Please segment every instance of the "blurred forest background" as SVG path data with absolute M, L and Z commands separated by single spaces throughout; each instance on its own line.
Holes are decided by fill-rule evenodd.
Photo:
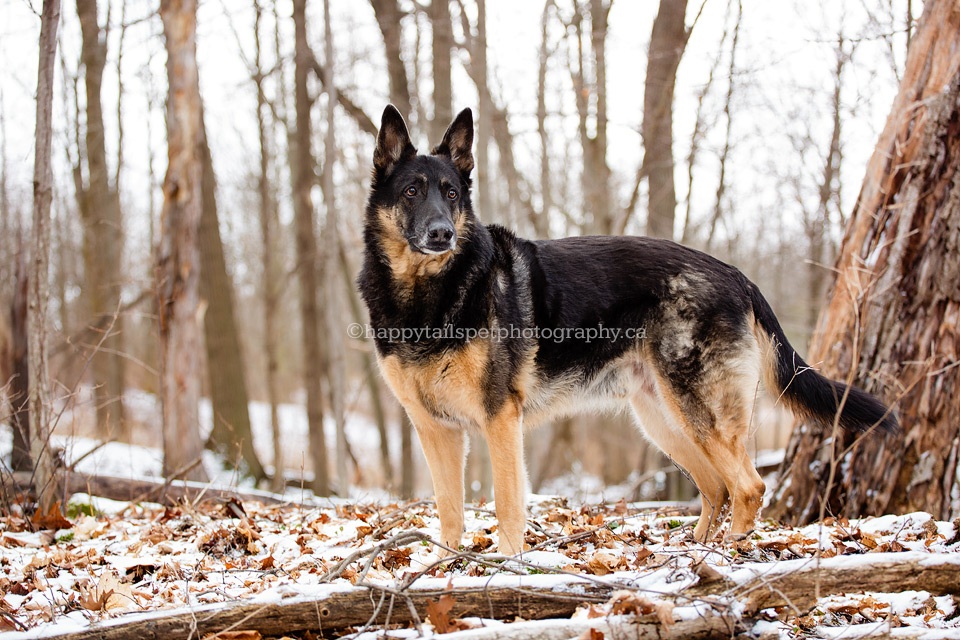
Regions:
M 196 52 L 202 116 L 202 205 L 198 210 L 199 297 L 193 311 L 204 320 L 195 350 L 198 393 L 166 392 L 156 301 L 167 295 L 157 283 L 168 253 L 163 184 L 168 162 L 168 51 L 176 42 L 176 2 L 137 0 L 64 0 L 53 67 L 48 294 L 46 314 L 51 440 L 63 464 L 121 476 L 161 472 L 156 452 L 169 448 L 163 474 L 196 479 L 229 478 L 276 489 L 304 484 L 322 495 L 430 494 L 430 480 L 409 423 L 376 372 L 371 343 L 348 337 L 347 324 L 366 321 L 353 284 L 361 259 L 361 229 L 377 123 L 386 102 L 400 108 L 421 151 L 431 148 L 459 108 L 472 107 L 477 119 L 473 202 L 482 221 L 503 224 L 530 238 L 590 234 L 648 234 L 672 238 L 733 263 L 761 286 L 800 351 L 810 342 L 867 163 L 902 78 L 919 3 L 912 0 L 529 0 L 202 0 L 196 11 Z M 6 383 L 4 465 L 29 470 L 29 445 L 17 436 L 26 419 L 26 313 L 41 0 L 2 0 L 0 25 L 0 384 Z M 639 436 L 628 415 L 571 418 L 527 435 L 527 462 L 533 491 L 641 499 L 691 496 L 681 475 Z M 754 453 L 767 471 L 780 462 L 792 426 L 772 405 L 757 408 Z M 200 455 L 181 435 L 163 433 L 160 398 L 186 406 L 186 428 L 211 453 Z M 482 441 L 473 443 L 468 469 L 471 498 L 492 497 Z

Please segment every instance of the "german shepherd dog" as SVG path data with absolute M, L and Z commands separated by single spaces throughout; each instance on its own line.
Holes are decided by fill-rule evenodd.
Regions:
M 500 553 L 512 555 L 523 549 L 525 518 L 525 476 L 522 441 L 524 428 L 580 410 L 631 406 L 645 435 L 691 475 L 701 493 L 702 511 L 693 535 L 705 542 L 717 528 L 722 505 L 732 502 L 729 535 L 741 536 L 753 527 L 766 488 L 747 453 L 748 424 L 760 380 L 799 416 L 857 431 L 897 429 L 896 417 L 872 395 L 824 377 L 806 365 L 787 340 L 776 317 L 756 286 L 735 268 L 701 252 L 665 240 L 645 237 L 583 237 L 529 241 L 498 225 L 481 225 L 471 206 L 473 119 L 469 108 L 457 116 L 430 155 L 418 155 L 400 113 L 390 105 L 384 111 L 374 154 L 374 168 L 364 227 L 365 259 L 357 284 L 368 307 L 381 373 L 415 425 L 431 472 L 441 524 L 441 542 L 456 550 L 463 532 L 465 437 L 468 430 L 484 434 L 493 466 Z

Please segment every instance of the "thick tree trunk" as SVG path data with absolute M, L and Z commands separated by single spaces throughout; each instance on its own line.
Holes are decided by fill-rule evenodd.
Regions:
M 943 519 L 960 516 L 960 483 L 956 474 L 960 442 L 960 342 L 957 337 L 960 320 L 960 116 L 960 18 L 953 0 L 929 0 L 912 42 L 901 87 L 873 155 L 835 267 L 836 276 L 811 347 L 811 362 L 822 363 L 823 373 L 852 381 L 896 404 L 904 431 L 902 437 L 868 437 L 857 440 L 847 433 L 836 437 L 800 423 L 793 432 L 769 516 L 803 523 L 818 516 L 823 502 L 826 511 L 851 517 L 855 515 L 926 510 Z
M 321 377 L 323 366 L 321 350 L 320 315 L 318 304 L 318 253 L 314 225 L 314 209 L 311 192 L 316 180 L 313 155 L 310 147 L 311 133 L 311 103 L 307 83 L 313 56 L 308 44 L 306 26 L 306 0 L 294 0 L 293 15 L 295 30 L 295 90 L 296 136 L 294 153 L 293 180 L 294 211 L 296 227 L 296 241 L 303 340 L 303 379 L 306 390 L 310 451 L 314 474 L 313 489 L 318 495 L 328 495 L 330 491 L 327 451 L 324 435 Z
M 453 118 L 452 93 L 451 50 L 454 45 L 449 0 L 431 0 L 428 11 L 432 34 L 433 117 L 430 124 L 430 145 L 439 144 L 447 127 Z
M 201 124 L 203 164 L 202 187 L 202 210 L 198 236 L 200 248 L 200 294 L 207 305 L 204 315 L 204 341 L 212 407 L 213 426 L 207 446 L 221 454 L 228 464 L 238 466 L 257 481 L 264 479 L 266 474 L 254 447 L 249 412 L 249 404 L 239 334 L 234 312 L 233 283 L 227 271 L 220 231 L 216 194 L 216 180 L 204 123 Z
M 158 312 L 161 348 L 161 396 L 163 411 L 164 472 L 166 478 L 183 473 L 183 479 L 204 480 L 206 476 L 201 465 L 193 464 L 200 458 L 203 448 L 198 426 L 198 405 L 201 389 L 200 354 L 202 347 L 202 311 L 199 292 L 200 253 L 198 236 L 202 213 L 202 183 L 203 167 L 201 106 L 196 58 L 196 0 L 163 0 L 160 9 L 167 49 L 168 98 L 167 103 L 168 166 L 163 188 L 164 202 L 157 270 Z
M 33 221 L 30 263 L 28 281 L 28 338 L 30 450 L 39 505 L 42 512 L 48 512 L 53 504 L 53 459 L 49 445 L 51 409 L 50 405 L 46 335 L 46 309 L 49 296 L 48 275 L 49 255 L 49 228 L 53 186 L 51 162 L 52 108 L 54 73 L 60 12 L 60 0 L 44 0 L 41 18 L 36 106 L 35 145 L 35 160 L 33 180 Z
M 84 273 L 84 292 L 88 314 L 95 321 L 119 312 L 122 278 L 121 260 L 123 241 L 119 199 L 115 186 L 110 185 L 107 166 L 101 93 L 102 78 L 107 56 L 107 43 L 98 22 L 98 0 L 77 0 L 77 11 L 81 28 L 86 105 L 85 142 L 88 184 L 83 194 L 78 194 L 83 204 L 80 208 L 84 230 L 83 247 Z M 123 317 L 118 315 L 109 324 L 111 334 L 101 341 L 100 336 L 93 342 L 100 347 L 92 356 L 91 367 L 98 432 L 102 438 L 130 438 L 123 422 L 122 399 L 124 376 L 123 338 Z
M 648 202 L 647 235 L 672 239 L 676 206 L 672 129 L 673 101 L 677 69 L 689 35 L 685 25 L 687 0 L 661 0 L 658 13 L 653 25 L 649 47 L 644 94 L 644 110 L 641 129 L 644 146 L 644 157 L 641 171 L 648 181 Z

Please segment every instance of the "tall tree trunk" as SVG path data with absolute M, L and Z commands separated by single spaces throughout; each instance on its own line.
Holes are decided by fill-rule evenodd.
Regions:
M 11 270 L 13 250 L 10 242 L 12 237 L 11 230 L 11 221 L 8 182 L 8 160 L 7 145 L 8 139 L 6 109 L 1 88 L 0 90 L 0 282 L 9 282 L 12 274 Z M 4 295 L 4 291 L 0 290 L 0 295 Z
M 412 422 L 406 412 L 401 408 L 400 412 L 401 416 L 401 475 L 399 491 L 400 497 L 406 499 L 413 497 L 415 486 L 415 475 L 413 445 L 413 427 Z
M 432 34 L 433 117 L 430 124 L 430 144 L 439 144 L 453 116 L 452 95 L 451 51 L 453 43 L 452 23 L 449 4 L 451 0 L 431 0 L 428 11 Z
M 249 412 L 249 405 L 240 340 L 234 309 L 233 284 L 227 270 L 220 232 L 216 193 L 216 181 L 211 153 L 206 135 L 205 124 L 201 122 L 203 164 L 202 187 L 202 210 L 198 236 L 200 251 L 200 295 L 207 305 L 204 315 L 204 341 L 212 407 L 213 426 L 209 437 L 208 446 L 222 455 L 227 464 L 238 466 L 257 481 L 265 479 L 266 474 L 254 448 Z
M 902 436 L 856 438 L 848 434 L 833 435 L 798 423 L 792 435 L 769 516 L 797 522 L 811 521 L 822 511 L 846 516 L 924 510 L 943 520 L 960 515 L 957 467 L 960 444 L 960 342 L 957 337 L 960 321 L 960 161 L 960 15 L 953 0 L 928 0 L 910 48 L 901 86 L 872 158 L 835 267 L 836 276 L 811 347 L 811 362 L 821 362 L 825 374 L 845 378 L 896 403 L 904 431 Z
M 348 445 L 346 437 L 344 407 L 346 388 L 346 366 L 344 341 L 346 334 L 342 319 L 342 307 L 339 277 L 339 228 L 337 204 L 335 196 L 334 167 L 337 155 L 335 118 L 338 93 L 335 80 L 334 49 L 329 6 L 329 0 L 324 0 L 323 7 L 326 69 L 329 79 L 325 86 L 328 96 L 326 113 L 327 121 L 324 150 L 324 168 L 322 178 L 322 186 L 326 212 L 324 240 L 325 310 L 325 323 L 327 331 L 327 377 L 330 386 L 331 404 L 336 430 L 337 476 L 340 496 L 348 496 L 351 483 L 348 468 Z
M 117 313 L 120 303 L 122 270 L 121 261 L 123 239 L 118 192 L 110 185 L 106 155 L 101 90 L 102 78 L 107 56 L 106 38 L 99 25 L 97 0 L 77 0 L 77 11 L 81 27 L 86 103 L 85 141 L 88 182 L 83 198 L 84 206 L 80 207 L 84 228 L 83 254 L 84 262 L 84 293 L 92 323 L 100 322 L 103 317 Z M 91 368 L 93 381 L 98 433 L 105 438 L 121 437 L 130 439 L 123 422 L 122 398 L 124 373 L 123 342 L 123 317 L 118 315 L 110 324 L 112 336 L 97 341 L 100 349 L 92 355 Z
M 198 422 L 198 405 L 201 389 L 200 356 L 202 341 L 199 268 L 201 260 L 198 237 L 202 214 L 203 139 L 201 105 L 196 57 L 196 0 L 162 0 L 160 9 L 167 51 L 168 98 L 167 105 L 168 165 L 163 187 L 164 201 L 157 269 L 158 310 L 161 359 L 161 396 L 163 411 L 164 475 L 168 478 L 176 476 L 192 480 L 205 480 L 206 474 L 199 462 L 203 448 Z
M 322 379 L 323 363 L 321 351 L 320 314 L 318 306 L 318 253 L 314 225 L 314 209 L 311 190 L 316 181 L 313 154 L 311 148 L 311 103 L 307 83 L 313 56 L 308 44 L 306 26 L 306 0 L 294 0 L 293 15 L 295 30 L 295 90 L 296 136 L 294 154 L 293 178 L 294 212 L 296 223 L 296 243 L 300 292 L 301 320 L 303 335 L 303 377 L 307 400 L 307 410 L 310 450 L 314 473 L 313 490 L 319 495 L 329 495 L 329 469 L 323 422 Z
M 374 421 L 377 427 L 380 441 L 380 455 L 385 487 L 395 492 L 393 467 L 391 460 L 385 409 L 382 401 L 380 379 L 377 366 L 372 355 L 372 345 L 363 334 L 359 338 L 365 342 L 368 348 L 359 350 L 363 375 L 367 384 Z M 347 293 L 347 300 L 353 323 L 362 324 L 365 319 L 357 290 L 354 281 L 356 271 L 351 265 L 347 256 L 342 236 L 340 236 L 338 246 L 340 271 L 343 277 Z
M 831 137 L 823 169 L 821 182 L 819 188 L 817 209 L 807 223 L 807 233 L 810 246 L 808 277 L 809 316 L 808 320 L 811 331 L 816 327 L 820 301 L 824 294 L 827 281 L 828 270 L 825 264 L 827 252 L 827 232 L 829 228 L 829 207 L 839 190 L 841 153 L 840 146 L 842 119 L 841 91 L 844 67 L 849 54 L 844 50 L 844 41 L 842 37 L 838 39 L 833 92 L 831 106 L 833 119 Z
M 30 449 L 39 504 L 43 512 L 49 511 L 54 500 L 53 473 L 53 459 L 49 445 L 51 424 L 46 335 L 46 307 L 48 298 L 49 230 L 53 183 L 51 164 L 52 106 L 54 74 L 60 11 L 60 0 L 44 0 L 41 18 L 36 106 L 35 159 L 33 182 L 33 215 L 31 267 L 28 278 L 28 340 Z
M 258 138 L 260 150 L 258 183 L 259 207 L 259 217 L 262 245 L 261 295 L 264 313 L 263 347 L 266 358 L 265 382 L 270 413 L 274 475 L 271 480 L 271 489 L 276 492 L 282 491 L 285 484 L 283 446 L 280 428 L 278 407 L 279 399 L 277 375 L 278 369 L 277 300 L 278 266 L 276 258 L 275 233 L 279 225 L 277 218 L 277 203 L 270 182 L 270 167 L 272 160 L 267 126 L 268 108 L 264 88 L 264 76 L 262 65 L 261 23 L 263 10 L 259 0 L 254 0 L 255 16 L 254 30 L 255 44 L 255 82 L 257 90 L 257 114 Z
M 371 0 L 383 38 L 388 69 L 391 102 L 396 106 L 405 119 L 409 122 L 412 111 L 407 74 L 403 61 L 403 55 L 401 47 L 402 37 L 400 18 L 401 13 L 396 0 Z M 397 489 L 402 497 L 411 497 L 413 490 L 414 477 L 412 445 L 413 427 L 405 412 L 401 409 L 400 430 L 401 434 L 400 483 Z M 385 444 L 385 438 L 381 436 L 381 444 Z
M 644 110 L 641 127 L 644 149 L 644 157 L 641 171 L 648 181 L 648 213 L 646 233 L 650 236 L 672 238 L 675 218 L 676 198 L 674 179 L 673 137 L 672 132 L 673 101 L 677 69 L 689 35 L 685 22 L 687 0 L 660 0 L 659 9 L 653 25 L 649 48 L 644 93 Z
M 30 442 L 29 399 L 29 378 L 28 295 L 28 279 L 22 242 L 22 236 L 20 236 L 18 252 L 16 258 L 13 295 L 11 305 L 10 331 L 11 335 L 11 378 L 8 393 L 8 399 L 13 416 L 12 422 L 13 436 L 11 467 L 12 471 L 28 471 L 32 468 Z
M 545 0 L 541 18 L 541 36 L 538 65 L 537 106 L 537 127 L 540 145 L 540 188 L 542 204 L 540 214 L 533 217 L 532 222 L 536 236 L 540 238 L 549 238 L 549 218 L 553 205 L 552 190 L 550 173 L 549 138 L 546 127 L 547 112 L 546 105 L 546 83 L 548 64 L 550 55 L 549 42 L 549 23 L 550 11 L 554 4 L 555 0 Z
M 590 166 L 593 173 L 588 184 L 587 197 L 594 214 L 595 231 L 602 234 L 611 234 L 614 223 L 614 213 L 611 206 L 610 169 L 607 160 L 607 126 L 608 122 L 607 109 L 606 67 L 605 46 L 612 0 L 590 0 L 591 32 L 591 47 L 594 61 L 595 123 L 595 134 L 590 138 L 589 151 L 592 155 Z
M 396 0 L 370 0 L 374 10 L 376 19 L 384 41 L 390 93 L 390 100 L 408 122 L 412 112 L 410 93 L 402 48 L 402 34 L 401 19 L 403 15 Z
M 488 222 L 493 222 L 494 211 L 492 206 L 490 182 L 489 149 L 492 125 L 492 107 L 488 83 L 486 24 L 486 0 L 477 0 L 477 35 L 470 50 L 471 64 L 475 65 L 474 79 L 478 86 L 478 110 L 477 125 L 475 190 L 480 217 Z

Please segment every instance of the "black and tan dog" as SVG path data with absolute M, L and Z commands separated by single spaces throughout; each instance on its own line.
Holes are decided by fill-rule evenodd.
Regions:
M 389 105 L 383 114 L 374 157 L 374 172 L 364 228 L 365 258 L 358 285 L 368 307 L 382 373 L 416 426 L 432 475 L 440 518 L 442 542 L 456 549 L 463 530 L 463 477 L 466 431 L 483 433 L 492 459 L 500 551 L 511 555 L 522 549 L 525 520 L 525 475 L 522 448 L 523 428 L 583 409 L 631 406 L 647 436 L 692 476 L 702 495 L 703 509 L 694 535 L 707 540 L 727 499 L 732 499 L 731 535 L 748 532 L 758 514 L 765 487 L 745 449 L 751 412 L 760 379 L 794 411 L 827 425 L 836 419 L 847 430 L 896 429 L 896 420 L 874 396 L 823 377 L 808 367 L 789 344 L 775 316 L 756 286 L 736 269 L 706 254 L 664 240 L 642 237 L 585 237 L 532 241 L 519 238 L 500 226 L 480 224 L 470 205 L 473 123 L 470 110 L 461 111 L 431 155 L 418 155 L 399 112 Z

